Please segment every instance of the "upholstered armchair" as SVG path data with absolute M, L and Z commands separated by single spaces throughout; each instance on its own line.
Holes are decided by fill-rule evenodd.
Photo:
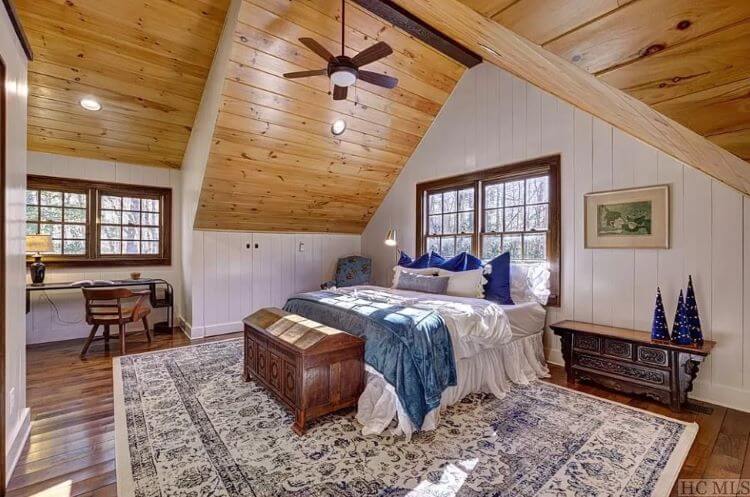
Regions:
M 328 289 L 334 287 L 346 287 L 358 285 L 365 285 L 370 283 L 372 266 L 370 258 L 359 256 L 350 256 L 338 259 L 335 277 L 335 279 L 327 281 L 321 284 L 321 289 Z

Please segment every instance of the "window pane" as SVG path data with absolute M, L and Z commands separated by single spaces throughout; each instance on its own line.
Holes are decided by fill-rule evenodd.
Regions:
M 522 235 L 504 235 L 502 248 L 503 252 L 507 251 L 510 252 L 512 260 L 518 260 L 522 259 Z
M 458 233 L 474 233 L 474 215 L 473 210 L 469 212 L 463 212 L 458 215 Z
M 159 212 L 160 208 L 160 201 L 157 199 L 142 199 L 141 204 L 143 211 L 150 212 Z
M 457 191 L 452 191 L 450 192 L 445 192 L 443 195 L 443 212 L 457 212 Z
M 121 224 L 122 219 L 121 216 L 121 212 L 117 211 L 105 210 L 101 210 L 101 223 L 106 224 Z
M 447 214 L 443 216 L 443 233 L 448 234 L 455 234 L 457 227 L 457 214 Z
M 62 208 L 58 207 L 41 207 L 40 212 L 40 219 L 43 221 L 49 221 L 62 222 Z
M 485 195 L 484 202 L 486 208 L 493 208 L 502 207 L 503 184 L 496 184 L 485 187 Z
M 468 236 L 461 236 L 456 238 L 456 253 L 468 252 L 472 252 L 472 237 Z
M 122 232 L 124 240 L 140 240 L 140 228 L 136 227 L 123 227 Z
M 484 232 L 498 232 L 502 231 L 502 227 L 501 210 L 488 210 L 485 214 L 485 225 Z
M 64 225 L 64 239 L 85 239 L 86 231 L 86 225 Z
M 65 208 L 65 222 L 82 223 L 86 222 L 86 209 L 70 208 Z
M 159 240 L 159 228 L 143 228 L 141 229 L 142 235 L 142 239 L 145 240 Z
M 465 189 L 458 192 L 458 206 L 460 211 L 468 211 L 473 210 L 474 206 L 474 188 Z
M 121 197 L 104 195 L 101 198 L 101 209 L 110 209 L 117 210 L 121 209 Z
M 159 226 L 159 214 L 143 213 L 141 215 L 141 224 L 149 226 Z
M 34 206 L 26 206 L 26 219 L 29 220 L 34 221 L 38 220 L 39 210 L 39 208 Z
M 52 206 L 62 206 L 63 195 L 62 192 L 49 191 L 41 190 L 40 201 L 41 205 Z
M 64 195 L 65 207 L 75 207 L 86 208 L 86 195 L 77 193 L 65 193 Z
M 501 254 L 502 246 L 501 240 L 501 236 L 489 235 L 483 237 L 482 252 L 482 259 L 486 261 L 490 260 L 497 256 Z
M 433 252 L 431 251 L 439 252 L 440 250 L 440 239 L 436 237 L 428 237 L 427 240 L 427 249 L 426 247 L 427 252 Z
M 106 240 L 113 239 L 121 239 L 121 230 L 120 226 L 101 226 L 101 238 Z
M 141 253 L 146 254 L 158 254 L 159 249 L 158 244 L 157 242 L 141 242 Z
M 526 234 L 524 237 L 524 259 L 529 260 L 542 260 L 546 259 L 546 234 Z
M 81 255 L 85 254 L 85 240 L 64 240 L 63 252 L 64 254 L 73 255 Z
M 541 204 L 543 205 L 526 206 L 526 230 L 531 231 L 542 231 L 547 229 L 548 225 L 548 204 Z
M 524 182 L 523 180 L 517 181 L 505 183 L 505 206 L 513 206 L 522 205 L 524 202 Z
M 38 224 L 34 223 L 27 223 L 26 226 L 26 235 L 31 235 L 38 234 L 39 226 Z
M 442 212 L 442 194 L 433 194 L 429 196 L 429 214 L 438 214 Z
M 58 239 L 62 238 L 62 225 L 58 224 L 40 224 L 40 234 L 44 234 L 52 236 L 54 239 Z
M 122 253 L 131 255 L 140 254 L 140 242 L 136 241 L 123 241 L 123 249 Z
M 141 199 L 137 198 L 128 197 L 124 197 L 122 200 L 123 210 L 134 211 L 141 211 Z
M 35 205 L 39 203 L 38 200 L 38 193 L 40 193 L 36 190 L 27 190 L 26 193 L 26 204 L 28 204 Z
M 429 216 L 429 225 L 428 234 L 440 234 L 442 231 L 442 216 L 439 215 L 435 216 Z
M 455 254 L 455 237 L 442 237 L 441 240 L 440 254 L 446 258 L 453 257 Z
M 512 208 L 508 208 L 504 210 L 504 231 L 524 231 L 524 207 L 514 207 Z
M 135 212 L 123 211 L 122 216 L 122 225 L 141 225 L 141 216 L 140 212 Z
M 62 240 L 54 240 L 53 238 L 52 246 L 53 244 L 53 249 L 51 253 L 58 254 L 62 254 Z
M 121 254 L 121 241 L 104 241 L 104 239 L 101 243 L 101 253 L 109 255 L 117 254 Z
M 538 178 L 534 178 L 526 180 L 526 203 L 529 204 L 543 203 L 548 202 L 548 177 L 542 177 Z

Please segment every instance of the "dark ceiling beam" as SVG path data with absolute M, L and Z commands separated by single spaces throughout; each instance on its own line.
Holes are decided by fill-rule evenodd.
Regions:
M 454 40 L 433 28 L 390 0 L 352 0 L 353 2 L 418 39 L 449 57 L 470 68 L 482 62 L 482 58 L 474 52 L 466 48 Z

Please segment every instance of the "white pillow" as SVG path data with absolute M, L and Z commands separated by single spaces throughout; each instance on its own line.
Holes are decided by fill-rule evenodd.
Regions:
M 399 277 L 402 272 L 407 272 L 415 274 L 424 275 L 435 276 L 439 273 L 437 268 L 406 268 L 398 265 L 393 267 L 394 274 L 392 284 L 392 288 L 396 288 L 398 283 Z
M 550 293 L 549 286 L 549 281 L 550 273 L 546 263 L 528 264 L 511 263 L 510 268 L 510 272 L 511 282 L 510 287 L 512 300 L 516 303 L 529 302 L 537 302 L 542 305 L 546 305 Z
M 478 298 L 484 298 L 484 285 L 486 281 L 484 277 L 484 268 L 480 269 L 454 272 L 442 269 L 439 270 L 438 275 L 450 277 L 446 294 L 456 296 Z

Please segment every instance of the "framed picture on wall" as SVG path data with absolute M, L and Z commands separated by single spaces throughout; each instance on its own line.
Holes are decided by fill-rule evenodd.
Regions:
M 669 185 L 658 185 L 654 186 L 590 193 L 584 196 L 585 206 L 585 248 L 669 248 Z

